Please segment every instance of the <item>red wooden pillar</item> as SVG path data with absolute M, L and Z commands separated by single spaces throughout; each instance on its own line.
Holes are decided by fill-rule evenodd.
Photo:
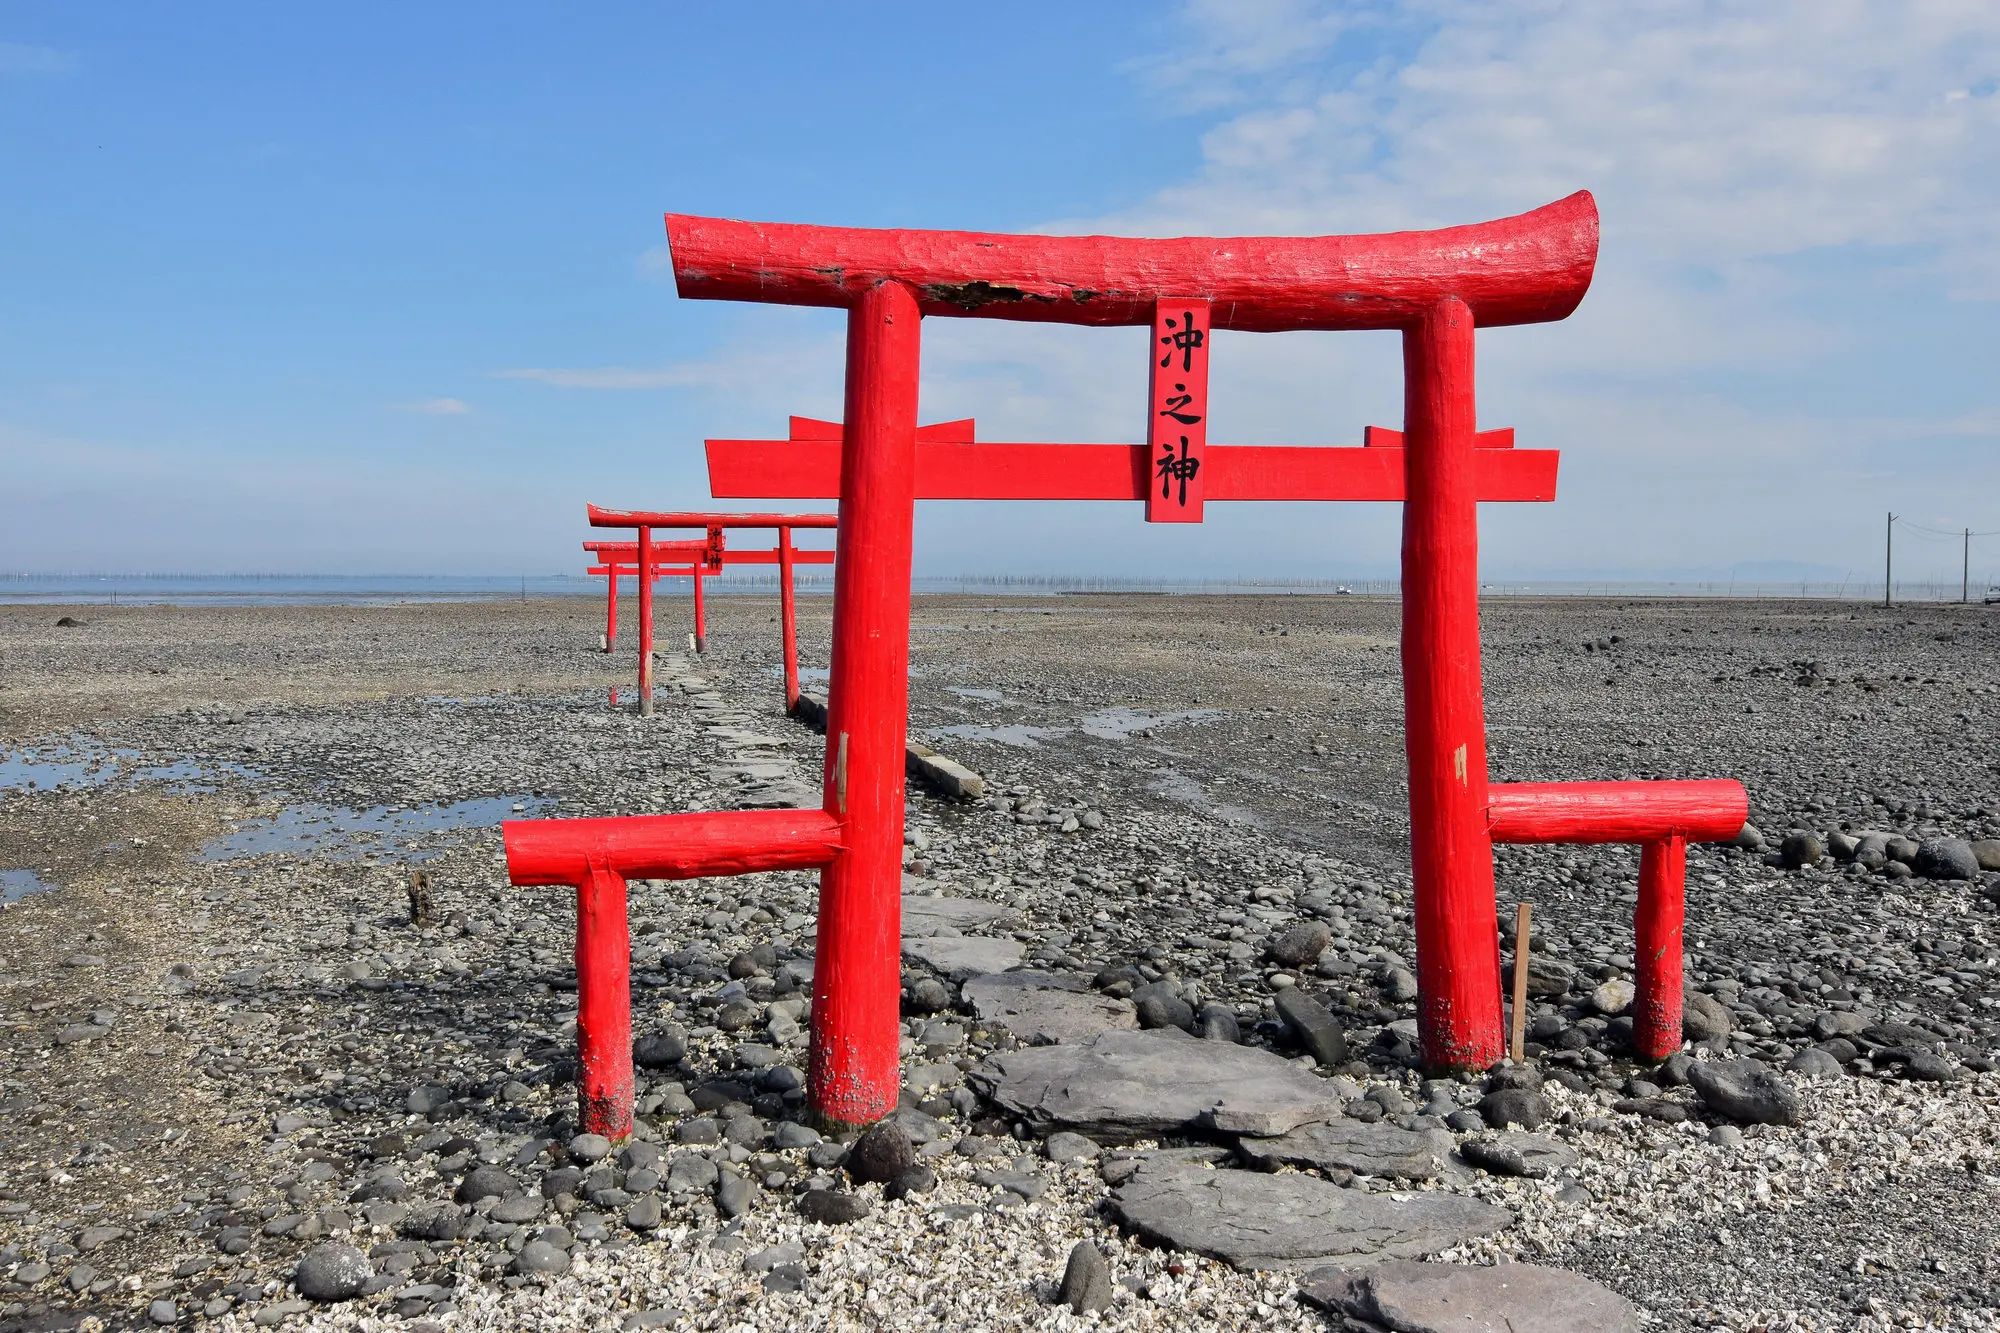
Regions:
M 704 566 L 699 556 L 693 568 L 693 582 L 695 637 L 695 648 L 697 653 L 705 653 L 706 640 L 705 623 L 704 579 Z
M 581 1129 L 621 1143 L 631 1136 L 634 1092 L 630 1014 L 627 888 L 624 878 L 594 859 L 577 890 L 575 961 L 578 986 L 578 1074 Z
M 815 971 L 809 1087 L 818 1117 L 835 1130 L 871 1124 L 895 1109 L 899 1090 L 900 908 L 912 542 L 921 330 L 918 304 L 909 289 L 891 280 L 862 293 L 850 306 L 825 777 L 825 809 L 842 823 L 844 847 L 822 874 Z
M 1492 851 L 1485 820 L 1488 776 L 1483 716 L 1477 595 L 1474 321 L 1470 308 L 1456 297 L 1442 300 L 1405 331 L 1405 504 L 1402 561 L 1403 617 L 1401 655 L 1405 702 L 1422 1046 L 1425 1065 L 1435 1071 L 1485 1068 L 1505 1055 Z
M 793 564 L 789 527 L 780 527 L 778 531 L 778 558 L 780 570 L 781 625 L 783 644 L 783 663 L 786 706 L 788 713 L 797 703 L 800 692 L 799 685 Z
M 617 627 L 617 610 L 619 583 L 619 576 L 614 567 L 607 577 L 608 586 L 607 605 L 607 627 L 604 640 L 604 651 L 608 654 L 614 652 Z
M 1641 1060 L 1662 1060 L 1679 1049 L 1682 1041 L 1683 949 L 1686 842 L 1682 836 L 1674 835 L 1642 845 L 1635 925 L 1635 953 L 1634 1046 Z
M 653 610 L 653 574 L 651 527 L 639 526 L 638 531 L 639 620 L 640 654 L 639 677 L 640 711 L 643 716 L 651 716 L 654 710 L 652 690 Z

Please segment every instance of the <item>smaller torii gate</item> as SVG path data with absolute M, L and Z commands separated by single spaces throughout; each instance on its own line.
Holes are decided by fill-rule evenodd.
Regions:
M 597 561 L 585 573 L 607 578 L 606 630 L 602 638 L 602 651 L 609 654 L 615 651 L 621 579 L 638 575 L 637 543 L 597 542 L 585 541 L 582 548 Z M 686 541 L 654 544 L 655 578 L 698 575 L 701 559 L 706 550 L 706 542 Z
M 662 547 L 677 552 L 693 547 L 698 651 L 705 650 L 703 573 L 719 573 L 726 563 L 775 564 L 779 567 L 782 632 L 785 648 L 784 671 L 787 710 L 795 705 L 799 695 L 793 567 L 798 563 L 830 563 L 834 552 L 801 551 L 791 544 L 792 532 L 804 529 L 838 529 L 837 514 L 712 513 L 604 510 L 592 504 L 586 511 L 592 527 L 636 529 L 638 541 L 628 544 L 586 544 L 586 550 L 604 546 L 621 551 L 630 546 L 632 572 L 659 565 L 653 551 Z M 640 577 L 639 582 L 639 687 L 641 715 L 652 715 L 653 578 Z M 774 529 L 779 536 L 774 550 L 730 553 L 725 546 L 727 529 Z M 704 540 L 655 544 L 652 534 L 658 529 L 704 531 Z M 617 576 L 611 577 L 614 602 Z
M 780 588 L 783 630 L 784 681 L 787 711 L 795 707 L 800 694 L 795 618 L 795 591 L 790 570 L 782 567 L 785 552 L 781 549 L 743 551 L 723 548 L 719 529 L 710 541 L 654 543 L 653 579 L 687 577 L 692 578 L 696 651 L 706 652 L 704 579 L 731 565 L 781 565 Z M 601 562 L 586 571 L 592 575 L 608 577 L 606 653 L 615 647 L 617 589 L 621 578 L 639 576 L 637 543 L 586 542 L 582 546 Z M 790 549 L 790 565 L 831 565 L 835 559 L 833 550 Z

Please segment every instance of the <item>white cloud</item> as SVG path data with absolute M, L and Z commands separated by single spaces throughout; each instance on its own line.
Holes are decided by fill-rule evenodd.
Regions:
M 467 403 L 455 398 L 441 397 L 396 405 L 398 410 L 429 416 L 456 416 L 470 414 L 473 410 Z
M 47 47 L 13 42 L 0 42 L 0 75 L 57 75 L 74 71 L 77 63 L 73 55 Z

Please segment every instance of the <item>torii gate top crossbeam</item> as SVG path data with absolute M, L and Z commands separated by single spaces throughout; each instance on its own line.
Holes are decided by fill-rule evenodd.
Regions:
M 1591 284 L 1600 230 L 1595 202 L 1587 191 L 1513 217 L 1432 231 L 1294 238 L 1178 238 L 1066 237 L 757 223 L 672 214 L 665 218 L 680 297 L 845 308 L 860 294 L 890 279 L 909 285 L 923 314 L 1104 326 L 1150 324 L 1162 298 L 1202 297 L 1213 303 L 1212 327 L 1259 332 L 1406 328 L 1446 298 L 1462 300 L 1482 327 L 1560 320 L 1574 310 Z
M 825 513 L 802 514 L 666 512 L 608 510 L 589 504 L 588 519 L 590 526 L 620 528 L 685 528 L 832 529 L 838 526 L 838 515 Z

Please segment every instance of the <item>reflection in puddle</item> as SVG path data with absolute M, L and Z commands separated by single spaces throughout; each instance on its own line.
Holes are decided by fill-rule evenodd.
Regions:
M 113 755 L 95 747 L 56 746 L 38 750 L 27 750 L 0 758 L 0 791 L 46 789 L 61 786 L 97 786 L 109 780 L 116 774 L 117 762 Z
M 224 776 L 251 778 L 258 776 L 252 768 L 228 761 L 206 762 L 188 759 L 157 765 L 135 766 L 141 752 L 124 748 L 110 749 L 84 737 L 74 737 L 68 742 L 23 750 L 0 758 L 0 792 L 101 786 L 117 777 L 123 767 L 136 779 L 180 784 L 184 790 L 213 790 L 186 784 L 216 781 Z
M 1042 727 L 1020 724 L 986 726 L 970 724 L 962 724 L 927 729 L 927 734 L 932 737 L 994 742 L 1019 748 L 1039 748 L 1040 741 L 1052 739 L 1068 734 L 1070 729 Z
M 1208 721 L 1220 716 L 1219 709 L 1201 708 L 1161 713 L 1132 707 L 1118 706 L 1095 711 L 1080 718 L 1079 727 L 1085 734 L 1102 739 L 1122 740 L 1140 732 L 1175 723 Z
M 33 871 L 27 870 L 0 871 L 0 905 L 16 904 L 31 895 L 50 890 L 56 886 L 41 880 Z
M 260 819 L 208 843 L 201 852 L 202 861 L 234 860 L 277 852 L 308 854 L 324 860 L 354 860 L 376 855 L 391 855 L 404 860 L 425 860 L 439 854 L 438 850 L 414 851 L 413 845 L 427 834 L 490 827 L 512 817 L 537 814 L 550 803 L 538 797 L 479 798 L 447 805 L 405 809 L 378 807 L 363 811 L 313 804 L 289 807 L 271 819 Z
M 822 682 L 830 680 L 830 669 L 802 667 L 797 671 L 800 681 L 818 681 Z M 783 679 L 783 668 L 779 666 L 767 668 L 767 674 L 774 679 Z M 912 672 L 912 677 L 918 673 Z

